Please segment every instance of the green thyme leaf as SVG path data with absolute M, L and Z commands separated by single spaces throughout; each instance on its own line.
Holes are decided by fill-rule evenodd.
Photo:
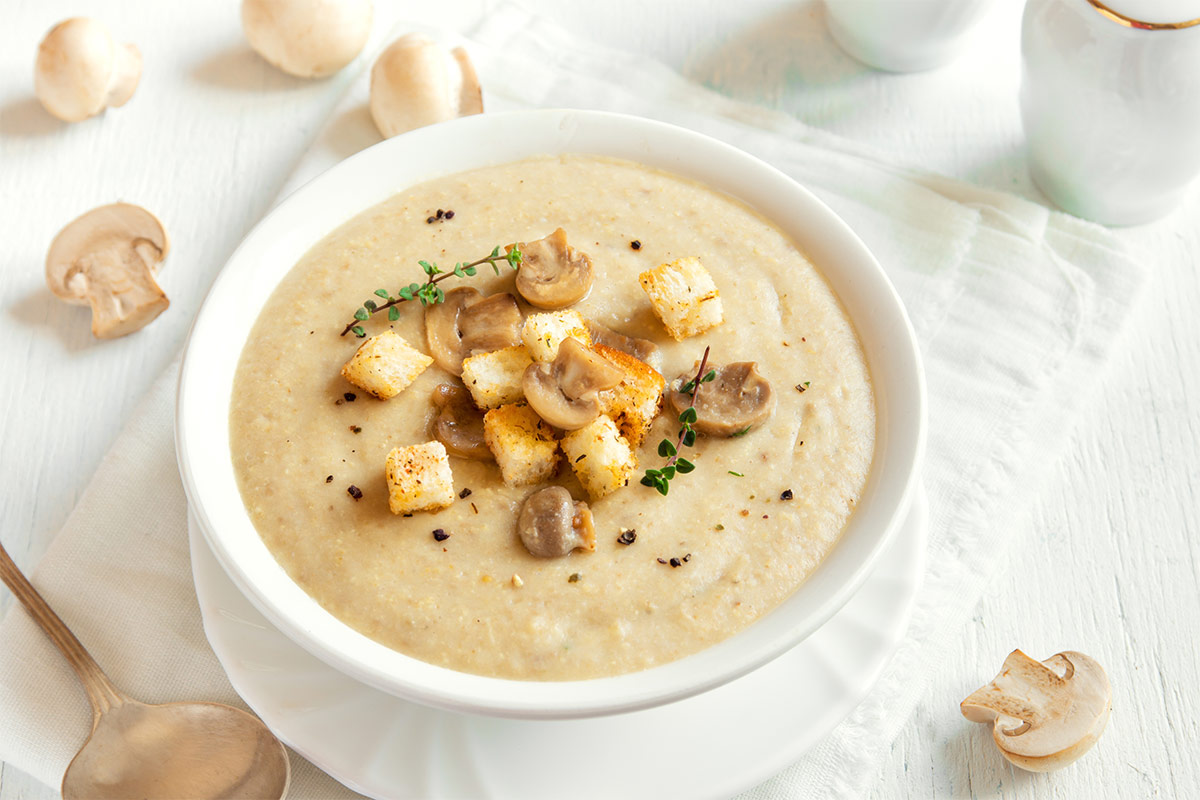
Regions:
M 373 293 L 380 297 L 385 299 L 385 300 L 389 298 L 389 293 L 384 289 L 378 289 Z
M 728 474 L 738 477 L 744 477 L 744 474 L 742 473 L 731 470 L 730 471 L 729 469 Z
M 698 420 L 698 415 L 694 407 L 689 407 L 680 413 L 678 418 L 680 422 L 687 424 L 693 424 Z
M 358 338 L 362 338 L 366 336 L 365 331 L 361 326 L 353 326 L 351 330 Z
M 694 471 L 695 465 L 687 459 L 679 458 L 676 462 L 676 469 L 681 474 L 686 474 Z
M 745 435 L 751 430 L 752 426 L 748 425 L 740 430 L 732 434 L 731 433 L 731 437 L 740 437 Z
M 369 315 L 368 311 L 364 308 L 360 308 L 354 312 L 354 317 L 356 320 L 363 321 L 369 319 Z
M 370 312 L 374 312 L 377 308 L 377 304 L 373 300 L 367 299 L 369 300 L 364 301 L 364 308 Z
M 399 310 L 396 306 L 393 306 L 388 309 L 388 319 L 393 322 L 398 320 L 400 315 Z
M 658 447 L 658 455 L 661 457 L 669 457 L 677 454 L 677 448 L 668 440 L 663 438 Z

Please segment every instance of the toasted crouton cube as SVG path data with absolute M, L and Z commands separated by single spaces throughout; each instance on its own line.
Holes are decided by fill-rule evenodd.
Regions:
M 533 484 L 550 479 L 555 473 L 559 458 L 558 442 L 554 438 L 554 431 L 527 404 L 508 404 L 488 411 L 484 417 L 484 439 L 496 460 L 506 486 L 517 486 Z
M 579 480 L 592 499 L 598 499 L 626 485 L 637 464 L 637 459 L 628 443 L 620 434 L 616 425 L 609 417 L 601 415 L 593 422 L 564 436 L 561 444 L 568 461 Z
M 389 509 L 394 514 L 406 514 L 421 511 L 435 510 L 451 505 L 455 499 L 451 470 L 447 452 L 440 442 L 432 441 L 427 443 L 395 448 L 387 455 L 385 474 L 389 490 Z
M 526 368 L 533 362 L 525 346 L 518 345 L 469 357 L 463 361 L 462 379 L 479 409 L 489 409 L 523 400 L 522 378 Z
M 341 373 L 346 380 L 379 399 L 386 400 L 400 393 L 432 363 L 433 359 L 408 344 L 401 336 L 390 330 L 366 340 L 343 367 Z
M 653 308 L 672 337 L 678 341 L 700 333 L 723 322 L 723 308 L 718 289 L 709 273 L 696 257 L 688 257 L 658 266 L 639 275 L 639 282 L 649 297 Z
M 661 374 L 644 362 L 625 352 L 603 345 L 594 345 L 592 349 L 618 367 L 624 374 L 622 382 L 614 388 L 600 392 L 601 413 L 611 418 L 632 448 L 637 449 L 645 439 L 653 422 L 663 407 L 665 380 Z
M 527 317 L 522 330 L 522 338 L 533 360 L 543 362 L 553 361 L 557 355 L 559 345 L 565 338 L 574 337 L 586 346 L 590 346 L 592 341 L 587 322 L 579 312 L 568 309 L 557 311 L 531 314 Z

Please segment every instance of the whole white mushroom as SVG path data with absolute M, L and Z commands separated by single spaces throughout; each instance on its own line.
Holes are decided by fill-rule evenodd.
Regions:
M 468 54 L 460 47 L 450 50 L 425 35 L 413 33 L 400 37 L 379 56 L 372 69 L 370 85 L 370 109 L 374 122 L 385 139 L 419 127 L 467 115 L 481 113 L 483 108 L 480 84 Z
M 131 44 L 118 44 L 108 29 L 100 22 L 87 18 L 72 18 L 59 23 L 48 32 L 40 44 L 35 65 L 35 94 L 49 113 L 66 122 L 81 121 L 99 113 L 108 107 L 119 107 L 129 100 L 137 87 L 142 68 L 142 57 L 137 47 Z
M 349 64 L 361 51 L 369 38 L 373 16 L 373 0 L 243 0 L 241 9 L 243 29 L 251 47 L 268 62 L 287 73 L 298 77 L 317 78 L 331 75 Z

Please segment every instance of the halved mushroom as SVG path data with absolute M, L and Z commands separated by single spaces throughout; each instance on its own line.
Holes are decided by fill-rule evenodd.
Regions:
M 533 493 L 524 501 L 518 519 L 518 533 L 526 549 L 533 555 L 539 557 L 562 557 L 577 549 L 595 551 L 595 533 L 592 514 L 586 502 L 574 500 L 566 489 L 560 486 L 551 486 Z
M 516 299 L 509 293 L 500 293 L 484 298 L 475 288 L 459 287 L 446 293 L 444 302 L 426 307 L 425 312 L 426 335 L 431 354 L 439 366 L 456 375 L 462 375 L 462 361 L 469 356 L 520 344 L 522 317 Z
M 433 424 L 433 437 L 442 443 L 450 454 L 464 458 L 485 461 L 493 460 L 493 456 L 485 441 L 483 415 L 475 405 L 470 394 L 464 387 L 452 384 L 439 384 L 432 392 L 432 401 L 440 411 Z
M 35 64 L 34 83 L 36 96 L 49 113 L 66 122 L 77 122 L 100 113 L 109 107 L 119 107 L 129 100 L 137 87 L 142 69 L 142 56 L 134 44 L 118 44 L 108 29 L 100 22 L 87 18 L 71 18 L 58 24 L 48 32 L 40 44 Z
M 738 362 L 712 368 L 716 371 L 714 380 L 702 383 L 697 395 L 695 405 L 698 418 L 694 426 L 697 431 L 710 436 L 729 437 L 759 425 L 770 417 L 775 407 L 775 397 L 770 383 L 758 373 L 756 362 Z M 667 400 L 678 415 L 690 405 L 693 396 L 682 390 L 696 375 L 689 372 L 674 381 Z
M 587 325 L 593 344 L 600 344 L 624 352 L 661 371 L 661 353 L 659 347 L 650 340 L 625 336 L 591 320 L 587 320 Z
M 565 308 L 583 299 L 590 291 L 594 276 L 594 270 L 589 256 L 568 245 L 565 230 L 559 228 L 549 235 L 533 242 L 516 244 L 522 255 L 516 279 L 516 289 L 527 302 L 541 309 L 554 310 Z
M 1043 662 L 1036 661 L 1018 649 L 1006 657 L 1002 670 L 990 683 L 971 694 L 960 705 L 962 715 L 972 722 L 992 723 L 994 740 L 1004 757 L 1013 764 L 1029 771 L 1044 772 L 1063 767 L 1080 757 L 1095 743 L 1105 728 L 1111 709 L 1111 688 L 1104 670 L 1090 657 L 1075 651 L 1060 652 Z
M 563 430 L 578 430 L 598 417 L 601 407 L 599 392 L 617 386 L 623 378 L 621 370 L 574 338 L 568 337 L 561 343 L 556 358 L 551 362 L 535 362 L 528 367 L 523 375 L 522 386 L 527 402 L 546 423 Z
M 424 34 L 412 33 L 401 37 L 386 48 L 376 61 L 371 71 L 370 88 L 370 109 L 372 117 L 381 134 L 386 138 L 420 127 L 462 116 L 483 113 L 483 104 L 480 83 L 468 54 L 461 46 L 451 51 Z
M 92 333 L 99 338 L 115 338 L 136 331 L 150 322 L 169 306 L 169 301 L 155 280 L 155 272 L 168 252 L 168 238 L 159 220 L 145 209 L 131 204 L 119 203 L 93 209 L 70 223 L 60 231 L 50 246 L 46 262 L 46 283 L 54 294 L 69 303 L 92 306 Z

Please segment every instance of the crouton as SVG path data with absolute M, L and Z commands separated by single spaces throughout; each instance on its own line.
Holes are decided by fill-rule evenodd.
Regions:
M 432 363 L 433 359 L 408 344 L 401 336 L 390 330 L 365 340 L 341 371 L 342 376 L 351 383 L 379 399 L 386 400 L 400 393 Z
M 637 466 L 637 459 L 627 441 L 621 436 L 615 423 L 608 417 L 602 415 L 586 426 L 565 435 L 561 443 L 568 462 L 583 486 L 592 499 L 598 499 L 626 485 L 630 476 Z
M 554 431 L 527 404 L 520 403 L 500 406 L 487 412 L 484 417 L 484 437 L 498 464 L 505 484 L 509 486 L 519 486 L 533 484 L 548 480 L 554 475 L 559 459 L 558 443 L 554 438 Z
M 518 345 L 472 356 L 464 360 L 462 366 L 462 380 L 478 407 L 482 409 L 489 409 L 523 400 L 522 378 L 526 369 L 532 362 L 529 352 L 524 346 Z
M 592 350 L 604 357 L 624 373 L 623 381 L 614 388 L 600 392 L 601 413 L 611 418 L 631 447 L 636 450 L 643 443 L 653 422 L 663 407 L 665 382 L 661 374 L 644 362 L 625 352 L 603 345 L 593 345 Z
M 678 341 L 700 333 L 723 322 L 723 308 L 718 289 L 709 273 L 696 257 L 688 257 L 658 266 L 639 275 L 639 282 L 649 297 L 653 308 L 671 336 Z
M 592 341 L 587 322 L 578 311 L 567 310 L 531 314 L 526 318 L 522 331 L 522 338 L 533 360 L 540 362 L 549 362 L 555 359 L 560 344 L 565 338 L 574 337 L 586 346 L 590 346 Z
M 427 443 L 394 448 L 387 456 L 385 474 L 389 492 L 389 509 L 394 514 L 407 514 L 415 512 L 435 510 L 451 505 L 455 498 L 451 470 L 446 449 L 440 442 L 432 441 Z

